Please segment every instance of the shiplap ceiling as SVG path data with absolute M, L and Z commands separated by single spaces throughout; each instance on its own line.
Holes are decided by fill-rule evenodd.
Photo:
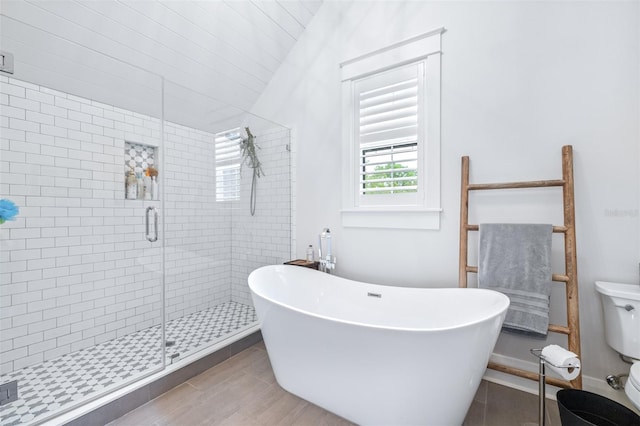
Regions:
M 159 116 L 160 76 L 165 78 L 165 113 L 168 119 L 199 128 L 233 121 L 237 115 L 251 108 L 321 5 L 322 1 L 310 0 L 153 1 L 148 0 L 0 0 L 0 49 L 13 53 L 15 62 L 14 77 L 73 94 L 144 113 Z

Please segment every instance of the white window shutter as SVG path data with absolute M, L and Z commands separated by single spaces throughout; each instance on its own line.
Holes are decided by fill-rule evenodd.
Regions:
M 217 133 L 215 139 L 216 177 L 216 201 L 228 201 L 239 200 L 240 196 L 240 178 L 241 144 L 242 138 L 240 135 L 240 129 L 236 128 L 223 132 Z
M 356 135 L 358 149 L 357 153 L 359 176 L 357 181 L 359 196 L 402 194 L 418 192 L 420 169 L 418 159 L 418 153 L 422 131 L 422 122 L 419 118 L 423 108 L 420 106 L 423 95 L 423 63 L 415 63 L 391 70 L 355 81 L 355 102 L 357 122 Z M 380 203 L 380 200 L 361 199 L 360 204 L 369 204 L 368 200 Z

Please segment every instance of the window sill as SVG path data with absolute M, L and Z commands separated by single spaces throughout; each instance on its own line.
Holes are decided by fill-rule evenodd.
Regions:
M 404 209 L 382 208 L 361 208 L 359 209 L 346 209 L 341 211 L 342 223 L 344 227 L 376 228 L 399 229 L 436 230 L 440 230 L 440 217 L 441 209 Z

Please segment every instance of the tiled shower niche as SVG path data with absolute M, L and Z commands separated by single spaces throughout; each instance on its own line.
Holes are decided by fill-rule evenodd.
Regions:
M 156 147 L 125 141 L 125 175 L 129 170 L 134 169 L 135 173 L 143 173 L 150 166 L 156 168 Z
M 148 175 L 147 171 L 150 170 L 156 171 L 149 176 L 155 176 L 155 180 L 158 181 L 157 172 L 158 174 L 157 163 L 157 147 L 148 145 L 125 141 L 124 152 L 124 173 L 125 199 L 145 199 L 144 193 L 152 188 L 147 188 L 142 181 L 146 175 Z M 128 190 L 128 179 L 132 170 L 139 181 L 136 185 L 135 194 L 131 194 Z M 158 199 L 157 194 L 154 194 L 146 199 Z M 157 183 L 155 187 L 157 189 Z

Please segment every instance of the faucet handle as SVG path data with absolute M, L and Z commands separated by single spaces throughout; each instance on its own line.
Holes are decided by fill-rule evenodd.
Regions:
M 327 274 L 330 270 L 335 269 L 336 263 L 336 257 L 334 256 L 328 255 L 323 259 L 319 259 L 319 270 L 322 272 L 327 272 Z
M 326 263 L 327 270 L 328 269 L 335 269 L 336 263 L 336 257 L 334 256 L 326 256 L 328 257 Z

